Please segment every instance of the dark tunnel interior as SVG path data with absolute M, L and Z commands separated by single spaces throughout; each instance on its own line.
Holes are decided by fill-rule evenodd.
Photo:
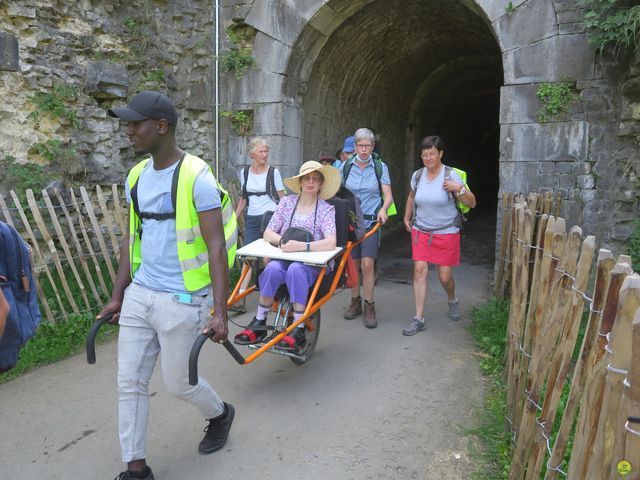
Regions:
M 394 194 L 398 208 L 404 210 L 410 175 L 419 165 L 418 145 L 424 136 L 434 134 L 441 136 L 445 145 L 445 163 L 467 170 L 469 184 L 478 197 L 478 207 L 473 216 L 485 216 L 494 226 L 498 192 L 499 126 L 500 89 L 503 79 L 501 52 L 487 21 L 471 2 L 448 0 L 376 0 L 355 12 L 335 30 L 321 47 L 307 78 L 301 79 L 305 84 L 302 101 L 304 113 L 304 159 L 314 159 L 320 154 L 333 154 L 345 137 L 361 126 L 371 127 L 377 132 L 379 151 L 390 169 Z M 344 0 L 335 0 L 326 3 L 331 9 L 346 9 Z M 302 42 L 314 37 L 312 33 L 303 32 Z

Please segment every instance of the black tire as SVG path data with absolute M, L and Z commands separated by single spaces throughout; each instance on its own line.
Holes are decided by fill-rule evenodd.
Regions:
M 297 365 L 302 365 L 311 359 L 316 346 L 320 330 L 321 318 L 320 310 L 317 310 L 310 318 L 311 322 L 315 327 L 314 331 L 310 331 L 309 329 L 305 328 L 306 341 L 305 345 L 298 354 L 301 358 L 290 357 L 291 361 Z

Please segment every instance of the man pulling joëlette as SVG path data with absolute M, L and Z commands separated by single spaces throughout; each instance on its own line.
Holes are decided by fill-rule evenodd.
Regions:
M 234 416 L 234 408 L 222 400 L 202 377 L 195 387 L 188 384 L 188 357 L 198 333 L 213 334 L 213 340 L 219 342 L 228 338 L 226 299 L 228 291 L 228 268 L 223 229 L 220 193 L 211 169 L 203 160 L 179 149 L 176 140 L 177 111 L 169 98 L 159 92 L 145 91 L 133 97 L 127 107 L 110 109 L 109 114 L 127 122 L 127 134 L 136 155 L 151 156 L 131 169 L 126 182 L 127 200 L 130 204 L 129 231 L 123 233 L 118 272 L 110 301 L 97 316 L 115 313 L 110 323 L 119 323 L 118 361 L 119 432 L 122 458 L 128 467 L 116 479 L 154 479 L 153 474 L 146 463 L 146 435 L 149 410 L 148 386 L 158 355 L 162 351 L 162 379 L 170 393 L 194 405 L 208 422 L 199 449 L 201 453 L 211 453 L 224 447 Z M 174 179 L 177 168 L 180 174 Z

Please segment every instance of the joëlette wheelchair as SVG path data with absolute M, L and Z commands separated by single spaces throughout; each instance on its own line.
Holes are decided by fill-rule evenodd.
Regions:
M 286 253 L 260 239 L 239 249 L 237 255 L 239 259 L 246 260 L 241 275 L 227 301 L 228 308 L 259 289 L 259 285 L 253 284 L 240 294 L 239 289 L 250 270 L 249 262 L 264 258 L 300 261 L 320 268 L 320 273 L 310 292 L 303 316 L 295 322 L 291 317 L 292 307 L 285 284 L 282 285 L 276 294 L 273 307 L 276 313 L 273 323 L 267 324 L 266 329 L 273 332 L 258 344 L 247 345 L 255 351 L 245 358 L 228 339 L 222 343 L 225 348 L 240 365 L 247 365 L 266 352 L 287 356 L 297 365 L 302 365 L 312 357 L 317 341 L 320 329 L 321 314 L 320 309 L 336 293 L 345 288 L 345 267 L 354 247 L 375 233 L 381 224 L 376 223 L 362 238 L 354 242 L 348 240 L 349 234 L 349 200 L 334 197 L 326 201 L 335 207 L 336 221 L 336 239 L 337 247 L 334 251 Z M 304 321 L 305 326 L 306 342 L 303 348 L 295 353 L 278 348 L 277 343 L 286 335 Z M 189 381 L 192 386 L 198 384 L 198 358 L 203 345 L 214 334 L 208 335 L 200 333 L 192 346 L 189 361 Z M 101 326 L 110 319 L 112 315 L 107 315 L 94 323 L 89 332 L 86 345 L 88 364 L 95 364 L 95 338 Z M 334 262 L 333 270 L 329 270 L 330 261 Z

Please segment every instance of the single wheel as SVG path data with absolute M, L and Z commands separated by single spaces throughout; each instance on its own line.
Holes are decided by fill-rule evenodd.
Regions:
M 298 353 L 298 357 L 290 357 L 291 361 L 298 365 L 301 365 L 307 362 L 312 357 L 318 338 L 320 329 L 321 317 L 320 310 L 318 310 L 309 318 L 315 329 L 312 331 L 305 327 L 306 344 Z

